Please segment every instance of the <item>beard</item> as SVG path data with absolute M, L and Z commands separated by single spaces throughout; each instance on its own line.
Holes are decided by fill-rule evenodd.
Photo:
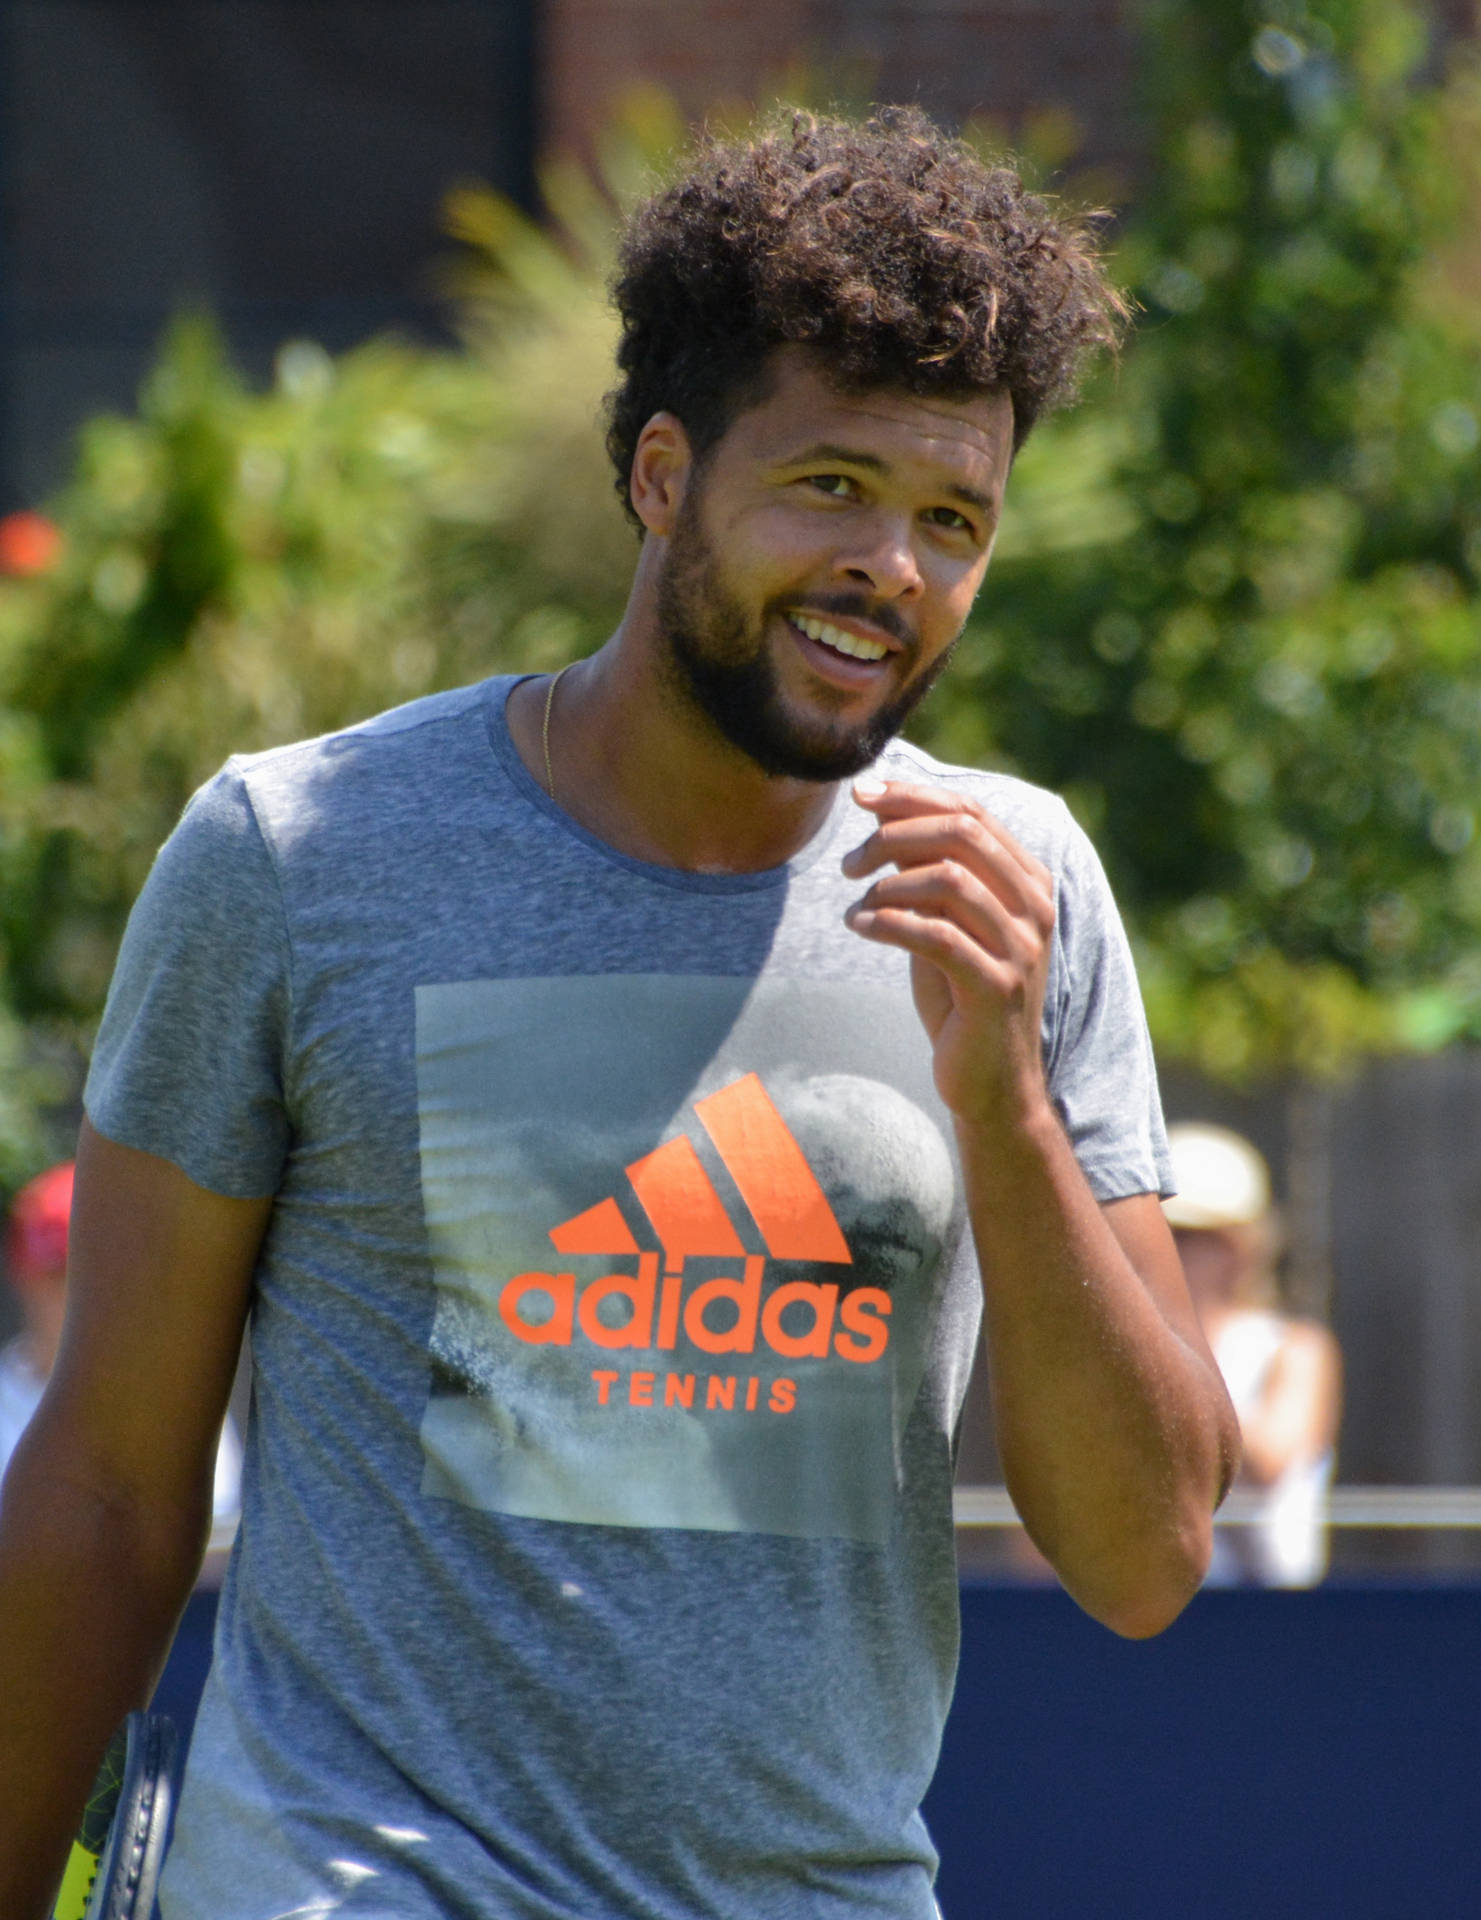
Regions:
M 786 704 L 764 636 L 772 617 L 782 617 L 783 603 L 767 605 L 754 627 L 723 579 L 716 556 L 700 525 L 697 492 L 692 488 L 680 509 L 657 590 L 656 613 L 667 682 L 685 703 L 699 710 L 729 742 L 769 775 L 826 783 L 852 778 L 871 766 L 948 665 L 955 643 L 865 720 L 831 725 L 825 719 L 795 714 Z M 809 612 L 867 619 L 884 631 L 907 638 L 895 609 L 857 593 L 809 597 Z

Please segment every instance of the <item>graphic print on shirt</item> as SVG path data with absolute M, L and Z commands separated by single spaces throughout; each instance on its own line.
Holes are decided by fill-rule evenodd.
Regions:
M 756 1531 L 883 1541 L 891 1526 L 903 1432 L 923 1376 L 931 1328 L 960 1219 L 955 1171 L 921 1033 L 906 994 L 834 984 L 638 975 L 468 982 L 417 988 L 418 1097 L 423 1197 L 437 1289 L 430 1396 L 422 1427 L 425 1494 L 493 1511 L 594 1524 Z

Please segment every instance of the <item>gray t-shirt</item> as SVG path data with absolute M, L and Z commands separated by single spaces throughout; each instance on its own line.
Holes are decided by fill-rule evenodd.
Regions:
M 958 1624 L 950 1503 L 953 1446 L 981 1305 L 954 1152 L 902 954 L 851 934 L 840 858 L 872 825 L 843 791 L 820 834 L 785 868 L 725 877 L 647 866 L 604 846 L 554 806 L 518 761 L 502 718 L 508 678 L 410 705 L 331 737 L 235 761 L 197 795 L 157 861 L 126 935 L 86 1094 L 94 1125 L 225 1195 L 277 1197 L 252 1299 L 254 1384 L 238 1538 L 162 1896 L 165 1920 L 270 1920 L 331 1913 L 391 1920 L 665 1920 L 931 1916 L 934 1854 L 920 1817 L 954 1677 Z M 1126 945 L 1095 856 L 1059 801 L 1010 778 L 946 768 L 895 744 L 879 771 L 969 789 L 1055 872 L 1059 915 L 1043 1031 L 1053 1093 L 1093 1190 L 1104 1200 L 1166 1185 L 1165 1152 L 1149 1048 Z

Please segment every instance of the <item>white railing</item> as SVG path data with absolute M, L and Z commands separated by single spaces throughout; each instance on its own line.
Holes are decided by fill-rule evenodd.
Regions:
M 1481 1487 L 1393 1486 L 1338 1485 L 1329 1492 L 1326 1518 L 1332 1527 L 1360 1529 L 1481 1529 Z M 954 1518 L 960 1528 L 988 1528 L 1017 1526 L 1019 1520 L 1005 1488 L 993 1485 L 957 1486 L 954 1496 Z M 1259 1517 L 1260 1497 L 1256 1491 L 1240 1488 L 1231 1492 L 1216 1516 L 1220 1525 L 1250 1525 Z

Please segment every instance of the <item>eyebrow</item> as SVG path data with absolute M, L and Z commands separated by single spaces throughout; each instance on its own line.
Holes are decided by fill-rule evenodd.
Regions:
M 831 461 L 881 474 L 889 473 L 889 464 L 877 455 L 859 451 L 837 443 L 821 442 L 786 458 L 781 465 L 811 465 L 821 461 Z M 943 494 L 972 507 L 989 518 L 997 512 L 997 502 L 991 497 L 971 488 L 949 483 L 942 490 Z

